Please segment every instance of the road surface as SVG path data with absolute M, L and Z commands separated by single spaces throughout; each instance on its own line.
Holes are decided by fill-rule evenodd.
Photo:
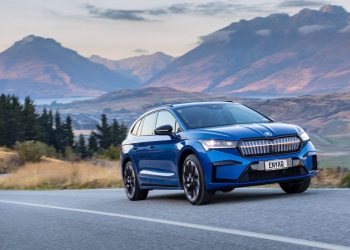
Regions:
M 131 202 L 127 200 L 123 189 L 48 191 L 0 191 L 0 249 L 24 249 L 28 250 L 53 249 L 173 249 L 311 249 L 350 249 L 350 190 L 309 189 L 306 193 L 295 195 L 287 195 L 278 189 L 246 189 L 237 189 L 230 193 L 217 193 L 213 204 L 203 206 L 193 206 L 188 203 L 181 191 L 152 191 L 146 201 Z

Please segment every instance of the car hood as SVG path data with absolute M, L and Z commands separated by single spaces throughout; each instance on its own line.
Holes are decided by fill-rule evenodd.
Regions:
M 228 126 L 215 127 L 200 129 L 194 129 L 186 131 L 185 137 L 189 139 L 216 139 L 237 140 L 249 138 L 262 138 L 287 135 L 295 134 L 299 134 L 302 130 L 300 127 L 295 125 L 282 123 L 272 122 L 274 123 L 262 123 L 244 124 L 240 124 Z

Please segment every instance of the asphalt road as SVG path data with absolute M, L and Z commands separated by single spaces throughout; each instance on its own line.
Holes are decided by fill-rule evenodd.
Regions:
M 277 189 L 257 189 L 237 189 L 230 193 L 217 193 L 213 204 L 203 206 L 193 206 L 188 203 L 181 191 L 152 191 L 146 201 L 131 202 L 127 200 L 123 189 L 54 191 L 0 191 L 0 249 L 85 249 L 228 249 L 350 249 L 350 190 L 338 190 L 312 189 L 300 195 L 287 195 Z

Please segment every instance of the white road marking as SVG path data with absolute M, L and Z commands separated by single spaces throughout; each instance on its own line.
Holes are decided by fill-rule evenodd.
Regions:
M 82 209 L 63 207 L 31 203 L 20 202 L 4 200 L 0 200 L 3 203 L 21 205 L 35 207 L 52 209 L 59 210 L 89 214 L 106 216 L 129 219 L 149 222 L 182 227 L 188 228 L 208 231 L 242 236 L 261 239 L 293 244 L 298 245 L 323 249 L 336 250 L 350 250 L 350 247 L 321 242 L 288 237 L 281 236 L 269 234 L 259 233 L 241 230 L 204 225 L 168 220 L 137 216 L 116 213 L 104 212 L 99 211 Z

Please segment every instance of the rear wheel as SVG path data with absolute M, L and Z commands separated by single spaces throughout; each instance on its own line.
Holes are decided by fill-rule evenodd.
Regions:
M 215 190 L 207 190 L 205 186 L 203 170 L 199 161 L 195 155 L 190 155 L 186 157 L 186 158 L 183 164 L 182 179 L 183 186 L 186 197 L 191 204 L 196 205 L 202 205 L 207 204 L 211 202 L 215 194 Z
M 146 199 L 148 194 L 148 190 L 141 190 L 139 186 L 138 180 L 132 162 L 130 162 L 130 161 L 126 163 L 123 173 L 124 188 L 127 196 L 130 200 L 134 201 L 138 200 L 142 200 Z
M 283 191 L 284 191 L 289 194 L 297 193 L 301 193 L 307 190 L 310 185 L 311 181 L 311 179 L 306 179 L 301 181 L 289 182 L 279 183 L 279 184 Z

